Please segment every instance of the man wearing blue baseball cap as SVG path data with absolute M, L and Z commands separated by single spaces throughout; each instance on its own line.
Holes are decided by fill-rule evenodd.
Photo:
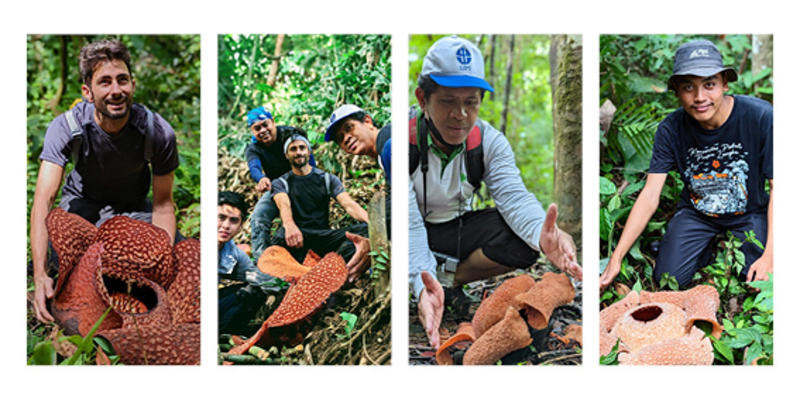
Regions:
M 272 198 L 272 181 L 290 170 L 290 164 L 284 155 L 282 146 L 285 141 L 295 133 L 307 138 L 306 132 L 301 129 L 290 126 L 276 126 L 272 114 L 263 106 L 259 106 L 248 112 L 247 117 L 248 128 L 252 134 L 251 141 L 246 150 L 246 157 L 251 177 L 256 184 L 257 191 L 262 195 L 255 206 L 251 220 L 251 240 L 253 255 L 257 260 L 270 241 L 269 235 L 272 222 L 278 215 L 278 210 Z M 309 162 L 312 166 L 316 165 L 312 154 Z
M 432 346 L 439 347 L 439 329 L 444 306 L 444 291 L 441 285 L 455 286 L 533 265 L 542 251 L 555 266 L 579 279 L 583 271 L 576 261 L 574 244 L 570 236 L 556 227 L 557 208 L 552 204 L 546 214 L 533 193 L 528 192 L 521 179 L 509 143 L 503 134 L 478 117 L 483 94 L 494 89 L 484 79 L 484 65 L 481 53 L 474 44 L 456 35 L 439 39 L 429 50 L 425 57 L 415 93 L 420 109 L 419 113 L 412 112 L 410 125 L 409 236 L 409 283 L 413 293 L 418 299 L 418 313 Z M 480 187 L 481 182 L 485 182 L 497 207 L 475 211 L 471 206 L 473 195 Z M 437 270 L 437 263 L 445 265 Z M 437 262 L 436 256 L 445 260 Z
M 773 129 L 772 106 L 768 102 L 748 96 L 726 94 L 728 83 L 738 80 L 734 68 L 724 67 L 718 48 L 709 40 L 696 40 L 684 44 L 675 52 L 673 73 L 667 82 L 682 107 L 666 117 L 658 126 L 647 180 L 630 213 L 619 241 L 600 280 L 601 290 L 611 284 L 620 270 L 622 259 L 644 229 L 659 205 L 659 198 L 669 170 L 677 170 L 684 185 L 677 211 L 671 218 L 658 252 L 654 275 L 658 279 L 666 273 L 674 277 L 681 287 L 690 284 L 697 270 L 708 263 L 713 252 L 712 239 L 720 232 L 729 231 L 744 242 L 740 248 L 745 256 L 745 265 L 741 273 L 748 280 L 767 280 L 773 268 L 772 261 L 772 137 Z M 764 248 L 744 240 L 745 232 L 753 231 Z M 770 193 L 765 190 L 765 181 L 769 181 Z

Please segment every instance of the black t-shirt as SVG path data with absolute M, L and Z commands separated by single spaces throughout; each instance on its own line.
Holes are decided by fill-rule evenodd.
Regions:
M 312 168 L 312 172 L 304 176 L 298 176 L 290 171 L 279 178 L 273 181 L 273 194 L 282 193 L 287 193 L 287 188 L 283 180 L 288 183 L 288 195 L 290 199 L 293 219 L 298 227 L 302 229 L 329 229 L 329 206 L 330 198 L 334 198 L 345 190 L 339 178 L 332 174 L 328 174 L 330 179 L 326 188 L 325 179 L 326 172 L 316 168 Z
M 143 202 L 150 189 L 150 166 L 154 175 L 158 176 L 168 174 L 177 168 L 179 164 L 175 135 L 171 127 L 160 115 L 153 113 L 152 157 L 149 166 L 144 156 L 146 121 L 146 112 L 142 106 L 133 103 L 129 120 L 120 132 L 112 135 L 105 132 L 94 121 L 94 104 L 82 101 L 72 109 L 77 123 L 83 128 L 81 148 L 75 169 L 68 175 L 63 188 L 64 193 L 73 197 L 84 198 L 106 205 L 138 204 Z M 43 148 L 40 158 L 64 167 L 71 159 L 72 148 L 71 133 L 65 115 L 63 114 L 53 120 L 47 131 Z
M 679 207 L 690 207 L 709 216 L 738 215 L 750 212 L 766 212 L 770 198 L 765 189 L 765 181 L 773 178 L 773 119 L 772 104 L 753 97 L 736 95 L 730 117 L 722 126 L 713 130 L 706 130 L 682 108 L 673 112 L 659 125 L 656 135 L 649 173 L 665 173 L 676 169 L 685 183 Z
M 253 139 L 246 149 L 246 157 L 249 168 L 251 172 L 251 176 L 257 183 L 265 174 L 271 181 L 290 171 L 292 167 L 283 152 L 283 147 L 286 140 L 293 134 L 299 134 L 307 138 L 306 132 L 301 129 L 290 126 L 277 126 L 276 131 L 277 139 L 268 146 L 257 140 Z

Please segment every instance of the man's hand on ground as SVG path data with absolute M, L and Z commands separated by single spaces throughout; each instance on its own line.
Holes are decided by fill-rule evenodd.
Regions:
M 286 242 L 289 247 L 297 248 L 301 248 L 303 245 L 303 237 L 302 233 L 299 229 L 295 224 L 284 223 L 285 233 L 285 238 Z
M 621 268 L 621 264 L 620 261 L 617 261 L 612 257 L 609 261 L 606 268 L 600 277 L 599 282 L 600 290 L 601 292 L 614 281 L 616 277 L 619 273 Z
M 747 274 L 747 281 L 750 282 L 759 280 L 764 281 L 769 279 L 768 273 L 773 273 L 773 261 L 772 256 L 768 255 L 763 255 L 753 263 L 750 267 Z
M 421 275 L 422 280 L 425 287 L 419 295 L 418 310 L 419 317 L 431 345 L 434 349 L 438 349 L 440 345 L 439 327 L 441 323 L 444 306 L 444 292 L 439 282 L 428 273 L 423 271 Z
M 34 292 L 33 305 L 36 317 L 41 323 L 50 323 L 55 321 L 51 314 L 47 311 L 46 300 L 51 298 L 54 296 L 53 281 L 49 276 L 43 276 L 45 277 L 35 278 L 35 288 Z
M 556 267 L 569 274 L 578 280 L 582 280 L 582 270 L 576 259 L 575 245 L 570 235 L 562 231 L 556 226 L 556 222 L 558 214 L 556 204 L 551 204 L 548 209 L 540 237 L 540 247 L 547 257 Z
M 271 189 L 271 183 L 270 179 L 266 177 L 262 177 L 257 184 L 257 189 L 259 193 L 263 193 Z
M 355 247 L 355 253 L 347 264 L 346 267 L 348 271 L 348 282 L 352 282 L 356 280 L 359 275 L 364 271 L 369 263 L 369 258 L 368 254 L 370 250 L 370 243 L 368 238 L 349 232 L 345 232 L 346 238 L 352 241 Z

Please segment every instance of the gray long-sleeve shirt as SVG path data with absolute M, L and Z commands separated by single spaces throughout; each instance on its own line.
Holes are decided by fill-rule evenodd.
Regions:
M 484 121 L 479 120 L 475 123 L 482 127 L 483 159 L 485 165 L 483 178 L 500 214 L 513 231 L 533 249 L 539 251 L 539 240 L 546 213 L 534 194 L 529 192 L 523 183 L 509 143 L 503 134 Z M 466 159 L 464 151 L 442 168 L 443 161 L 428 150 L 427 197 L 428 222 L 441 223 L 454 219 L 465 212 L 471 210 L 471 199 L 476 188 L 471 186 L 461 175 L 466 175 Z M 427 234 L 422 216 L 423 200 L 422 173 L 419 167 L 409 178 L 409 283 L 416 298 L 424 287 L 420 275 L 421 271 L 427 271 L 436 278 L 436 263 L 428 245 Z

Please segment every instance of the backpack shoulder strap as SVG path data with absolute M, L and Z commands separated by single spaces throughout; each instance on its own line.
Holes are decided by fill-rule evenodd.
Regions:
M 79 155 L 82 145 L 82 135 L 83 131 L 82 127 L 78 123 L 74 114 L 73 109 L 70 109 L 64 113 L 70 130 L 71 159 L 74 167 L 77 163 Z
M 145 134 L 144 155 L 144 159 L 149 163 L 151 162 L 153 155 L 153 141 L 155 132 L 154 131 L 154 113 L 144 106 L 141 107 L 145 110 L 146 115 Z
M 477 123 L 469 133 L 466 144 L 466 154 L 467 178 L 470 184 L 477 189 L 480 185 L 484 171 L 482 143 L 484 124 L 480 122 Z
M 413 174 L 419 165 L 420 159 L 420 153 L 418 145 L 417 128 L 417 117 L 413 116 L 409 122 L 409 175 Z
M 288 195 L 290 189 L 288 183 L 287 178 L 283 177 L 286 175 L 279 177 L 277 180 L 281 181 L 283 184 L 286 190 L 286 194 Z
M 332 192 L 330 184 L 331 179 L 330 177 L 330 173 L 326 172 L 324 174 L 324 182 L 326 190 L 328 197 L 330 197 L 332 196 Z

